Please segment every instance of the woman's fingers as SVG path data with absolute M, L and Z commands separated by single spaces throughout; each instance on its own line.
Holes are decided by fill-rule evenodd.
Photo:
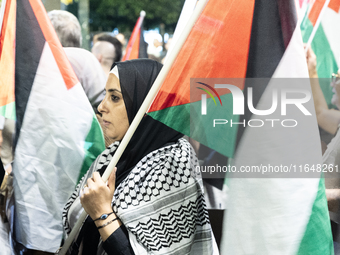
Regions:
M 105 184 L 100 175 L 99 172 L 94 172 L 92 176 L 92 178 L 87 179 L 87 183 L 83 189 L 81 190 L 79 195 L 83 198 L 85 194 L 86 195 L 96 193 L 101 193 L 106 189 L 108 189 L 112 197 L 115 190 L 116 171 L 116 167 L 111 173 L 107 182 L 107 184 Z
M 101 180 L 102 180 L 100 175 L 99 172 L 94 172 L 92 176 L 92 179 L 96 182 L 100 181 Z
M 92 178 L 89 178 L 87 181 L 87 187 L 88 187 L 91 188 L 89 187 L 94 187 L 94 182 Z

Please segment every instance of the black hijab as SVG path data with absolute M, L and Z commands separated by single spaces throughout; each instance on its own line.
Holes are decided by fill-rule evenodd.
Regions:
M 139 125 L 119 161 L 117 165 L 116 180 L 116 187 L 123 181 L 137 163 L 147 154 L 168 144 L 174 143 L 183 135 L 160 122 L 155 120 L 149 116 L 145 115 Z M 114 63 L 112 67 L 117 66 L 118 70 L 120 85 L 130 125 L 133 120 L 159 73 L 163 65 L 156 61 L 148 59 L 137 59 L 123 62 Z

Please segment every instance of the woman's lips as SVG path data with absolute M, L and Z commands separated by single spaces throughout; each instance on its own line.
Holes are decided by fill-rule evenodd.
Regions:
M 103 120 L 103 124 L 104 126 L 108 126 L 110 123 L 111 125 L 111 123 L 105 120 Z

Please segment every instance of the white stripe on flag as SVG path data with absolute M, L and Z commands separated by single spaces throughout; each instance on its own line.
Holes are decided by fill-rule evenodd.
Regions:
M 15 153 L 14 174 L 16 236 L 17 240 L 28 248 L 51 252 L 55 252 L 59 247 L 63 233 L 61 216 L 63 207 L 75 187 L 84 157 L 84 141 L 91 127 L 94 114 L 91 106 L 82 88 L 79 83 L 68 91 L 48 43 L 45 44 L 27 105 L 20 134 Z
M 229 193 L 227 209 L 225 216 L 221 254 L 268 254 L 285 255 L 296 254 L 298 250 L 311 214 L 313 204 L 318 190 L 319 178 L 298 179 L 290 178 L 237 178 L 229 180 Z M 303 105 L 311 112 L 313 116 L 296 116 L 299 122 L 298 126 L 290 129 L 282 127 L 273 128 L 269 125 L 258 128 L 247 128 L 244 133 L 235 157 L 235 164 L 239 170 L 242 165 L 256 166 L 268 164 L 274 166 L 296 164 L 318 164 L 322 163 L 320 140 L 315 116 L 313 100 Z M 283 57 L 273 77 L 278 78 L 289 78 L 308 77 L 300 30 L 296 29 Z M 272 103 L 272 98 L 268 91 L 274 86 L 282 85 L 278 90 L 290 87 L 287 83 L 270 82 L 261 98 L 257 108 L 262 109 L 269 109 Z M 300 88 L 310 91 L 309 82 L 301 82 Z M 283 119 L 279 112 L 270 116 L 271 119 Z M 265 119 L 269 116 L 256 116 L 256 119 Z M 293 116 L 288 114 L 286 118 L 290 118 Z

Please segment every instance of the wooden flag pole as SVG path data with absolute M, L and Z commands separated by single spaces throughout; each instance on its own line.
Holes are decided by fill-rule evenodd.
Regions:
M 185 42 L 193 27 L 199 17 L 205 6 L 208 0 L 200 0 L 197 5 L 193 14 L 188 22 L 187 26 L 183 31 L 172 52 L 167 61 L 161 70 L 149 92 L 142 104 L 121 142 L 114 155 L 107 168 L 102 176 L 103 181 L 106 182 L 111 173 L 116 165 L 125 149 L 138 126 L 140 122 L 151 105 L 173 64 L 177 56 Z M 87 215 L 85 210 L 80 216 L 71 232 L 69 236 L 66 240 L 63 247 L 59 250 L 58 255 L 65 255 L 67 251 L 71 245 L 83 223 Z
M 330 1 L 331 0 L 326 0 L 322 9 L 320 12 L 320 13 L 314 27 L 313 28 L 312 32 L 307 42 L 305 49 L 305 55 L 310 47 L 316 33 L 321 22 L 322 17 L 324 13 L 327 8 Z

